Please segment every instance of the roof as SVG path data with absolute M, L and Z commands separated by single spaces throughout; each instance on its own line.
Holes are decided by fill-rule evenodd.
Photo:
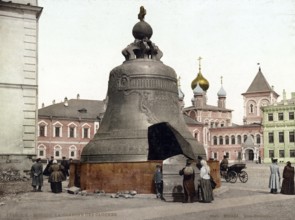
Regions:
M 269 84 L 264 76 L 261 71 L 261 68 L 259 68 L 259 70 L 254 79 L 250 85 L 246 93 L 242 93 L 245 94 L 249 93 L 266 92 L 273 92 L 277 95 L 278 95 L 272 88 Z
M 185 114 L 183 114 L 184 119 L 186 124 L 201 125 L 203 125 L 203 123 L 197 121 Z
M 198 107 L 192 106 L 184 108 L 186 111 L 189 110 L 204 110 L 209 111 L 207 110 L 216 111 L 227 112 L 231 112 L 234 110 L 222 108 L 215 106 L 210 105 L 206 105 L 202 107 Z
M 78 118 L 91 119 L 96 118 L 102 114 L 105 110 L 105 106 L 104 101 L 95 100 L 73 99 L 72 99 L 67 102 L 69 104 L 65 105 L 65 102 L 63 102 L 45 107 L 38 110 L 38 116 L 41 117 L 48 117 L 67 118 Z

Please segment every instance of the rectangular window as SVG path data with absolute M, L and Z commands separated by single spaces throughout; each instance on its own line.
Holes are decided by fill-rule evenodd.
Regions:
M 39 135 L 40 137 L 44 137 L 45 135 L 45 126 L 39 126 Z
M 278 113 L 278 120 L 280 121 L 284 120 L 284 114 L 282 113 Z
M 284 143 L 284 132 L 279 132 L 279 143 Z
M 284 158 L 285 157 L 284 150 L 279 150 L 279 156 L 280 158 Z
M 83 132 L 84 138 L 88 138 L 88 132 L 89 128 L 83 128 Z
M 295 150 L 290 150 L 290 157 L 293 157 L 294 159 L 295 155 Z
M 74 127 L 70 127 L 70 137 L 73 138 L 74 138 L 74 134 L 75 128 Z
M 273 121 L 273 113 L 269 113 L 268 116 L 268 121 Z
M 44 151 L 42 150 L 39 151 L 39 156 L 42 157 L 44 156 Z
M 60 152 L 59 151 L 55 151 L 55 157 L 59 157 L 60 156 Z
M 55 137 L 60 137 L 60 127 L 55 127 Z
M 274 150 L 269 150 L 269 158 L 274 158 Z
M 295 140 L 294 133 L 292 130 L 290 133 L 289 131 L 289 142 L 295 143 L 294 142 L 294 138 Z
M 217 154 L 218 153 L 214 152 L 214 159 L 217 159 Z
M 289 120 L 294 120 L 294 112 L 289 112 Z
M 238 152 L 238 160 L 241 160 L 242 158 L 242 152 Z
M 261 142 L 261 138 L 259 134 L 258 136 L 257 134 L 256 139 L 257 144 L 260 144 Z
M 70 152 L 70 157 L 75 157 L 75 152 L 73 151 Z
M 268 133 L 268 142 L 270 143 L 274 143 L 274 139 L 273 132 L 269 132 L 271 133 Z

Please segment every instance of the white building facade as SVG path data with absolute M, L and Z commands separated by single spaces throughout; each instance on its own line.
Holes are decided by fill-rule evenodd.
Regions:
M 38 104 L 38 20 L 43 9 L 37 6 L 37 0 L 16 0 L 11 2 L 0 1 L 0 104 L 0 162 L 3 166 L 7 163 L 9 167 L 13 164 L 23 170 L 28 168 L 29 161 L 32 156 L 36 155 L 36 131 Z

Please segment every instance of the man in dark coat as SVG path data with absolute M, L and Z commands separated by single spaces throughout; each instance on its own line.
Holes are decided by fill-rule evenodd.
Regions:
M 289 160 L 284 168 L 283 173 L 283 180 L 282 184 L 281 193 L 284 194 L 293 195 L 294 193 L 294 167 L 291 166 L 291 162 Z
M 69 161 L 67 161 L 65 156 L 63 156 L 61 161 L 60 164 L 64 167 L 63 172 L 65 178 L 66 180 L 67 176 L 69 176 Z
M 161 166 L 160 165 L 156 165 L 156 170 L 154 174 L 154 180 L 155 186 L 157 197 L 158 198 L 164 199 L 163 198 L 163 177 L 161 169 Z
M 43 175 L 47 176 L 51 175 L 50 174 L 48 170 L 51 165 L 52 165 L 54 158 L 52 155 L 51 158 L 48 162 L 48 163 L 43 172 Z
M 39 191 L 39 192 L 43 191 L 41 189 L 43 185 L 43 166 L 39 157 L 33 165 L 32 164 L 31 171 L 32 184 L 33 190 L 34 192 Z M 38 186 L 38 190 L 37 188 Z

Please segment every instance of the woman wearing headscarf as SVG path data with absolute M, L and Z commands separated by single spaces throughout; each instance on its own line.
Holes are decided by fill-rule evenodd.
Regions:
M 201 166 L 202 166 L 200 170 L 200 178 L 199 191 L 200 189 L 199 196 L 199 201 L 202 202 L 209 203 L 214 200 L 212 186 L 211 188 L 210 175 L 210 168 L 205 160 L 201 160 Z
M 293 195 L 294 193 L 294 167 L 291 166 L 291 162 L 289 160 L 284 168 L 283 173 L 283 180 L 282 184 L 281 193 L 284 194 Z
M 195 191 L 194 178 L 195 180 L 195 172 L 192 166 L 191 165 L 191 161 L 189 160 L 187 160 L 186 165 L 183 169 L 179 171 L 179 175 L 183 176 L 183 180 L 184 196 L 184 201 L 182 202 L 186 203 L 189 201 L 192 203 L 194 201 Z
M 62 182 L 64 179 L 65 178 L 63 174 L 63 166 L 57 163 L 57 160 L 53 160 L 53 162 L 51 166 L 49 167 L 49 171 L 50 175 L 49 178 L 48 182 L 49 181 L 51 185 L 51 189 L 53 193 L 58 193 L 62 192 Z

